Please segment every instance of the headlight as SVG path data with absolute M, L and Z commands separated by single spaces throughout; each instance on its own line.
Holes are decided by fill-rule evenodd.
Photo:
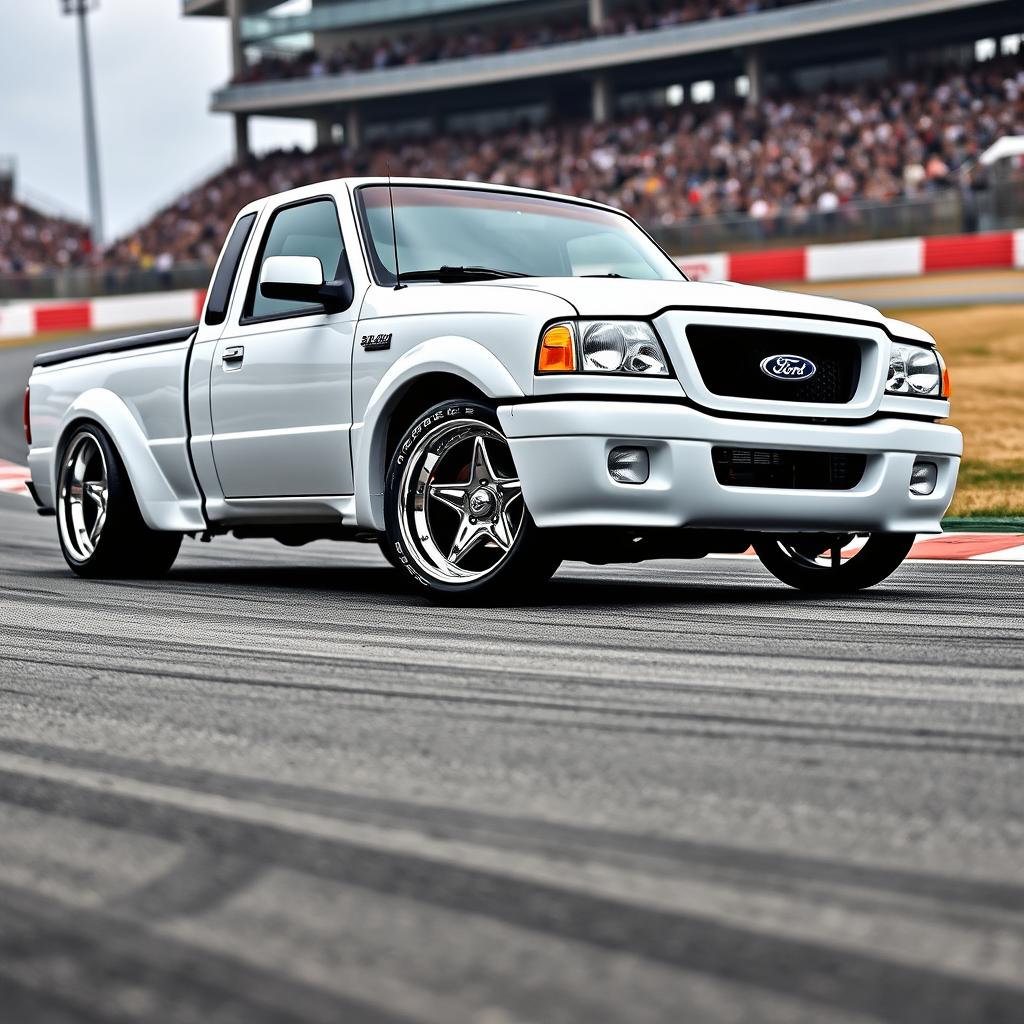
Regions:
M 542 338 L 537 367 L 538 373 L 582 371 L 600 373 L 616 373 L 634 376 L 669 376 L 668 360 L 653 327 L 644 321 L 581 321 L 560 322 L 547 328 Z
M 934 349 L 902 342 L 894 341 L 892 344 L 885 393 L 938 398 L 943 396 L 943 365 L 938 352 Z

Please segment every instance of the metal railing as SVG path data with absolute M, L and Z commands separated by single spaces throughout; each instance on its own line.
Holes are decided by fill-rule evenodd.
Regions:
M 674 255 L 683 256 L 691 254 L 824 243 L 990 231 L 1024 226 L 1024 180 L 981 191 L 949 189 L 934 194 L 896 202 L 876 203 L 861 202 L 846 204 L 831 212 L 798 210 L 784 211 L 774 216 L 759 218 L 740 216 L 695 219 L 651 227 L 651 232 L 661 245 Z
M 850 241 L 990 231 L 1024 227 L 1024 178 L 979 191 L 963 191 L 953 188 L 913 200 L 885 203 L 850 203 L 833 212 L 793 212 L 763 219 L 744 216 L 689 220 L 650 228 L 653 235 L 673 256 Z M 200 263 L 180 264 L 165 272 L 155 269 L 73 269 L 33 275 L 0 276 L 0 301 L 26 299 L 67 299 L 206 287 L 213 267 Z
M 39 274 L 17 274 L 0 276 L 0 301 L 67 299 L 76 299 L 104 296 L 205 288 L 209 282 L 212 266 L 202 263 L 178 264 L 168 272 L 154 269 L 105 269 L 79 268 L 46 272 Z

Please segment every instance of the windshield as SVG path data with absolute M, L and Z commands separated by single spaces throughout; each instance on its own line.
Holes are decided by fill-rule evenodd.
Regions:
M 440 268 L 473 268 L 477 274 L 483 269 L 515 275 L 554 277 L 612 276 L 648 280 L 684 280 L 676 265 L 627 216 L 573 202 L 476 189 L 403 185 L 392 188 L 401 274 L 423 277 Z M 357 190 L 359 210 L 369 242 L 377 279 L 382 284 L 395 284 L 395 255 L 388 187 L 364 186 Z

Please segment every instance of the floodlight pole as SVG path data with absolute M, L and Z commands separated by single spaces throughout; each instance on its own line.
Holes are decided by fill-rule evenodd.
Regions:
M 97 248 L 103 245 L 104 231 L 97 134 L 87 22 L 87 14 L 97 7 L 99 0 L 61 0 L 62 14 L 76 14 L 78 23 L 79 61 L 80 66 L 87 177 L 91 223 L 92 244 Z

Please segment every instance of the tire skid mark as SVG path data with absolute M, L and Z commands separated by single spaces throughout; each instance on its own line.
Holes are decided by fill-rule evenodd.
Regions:
M 264 872 L 264 866 L 247 857 L 216 854 L 206 848 L 189 844 L 180 860 L 171 870 L 108 904 L 108 909 L 149 921 L 185 916 L 214 909 L 257 882 Z
M 673 696 L 710 695 L 732 699 L 774 700 L 783 696 L 841 698 L 843 705 L 861 705 L 883 715 L 889 713 L 894 704 L 907 708 L 964 705 L 977 707 L 979 696 L 950 694 L 917 696 L 904 690 L 884 692 L 885 706 L 880 706 L 879 693 L 839 692 L 820 683 L 817 687 L 737 686 L 732 679 L 723 680 L 724 686 L 700 682 L 698 678 L 678 676 L 671 680 L 649 674 L 630 676 L 632 706 L 636 704 L 636 690 Z M 506 657 L 500 667 L 477 662 L 467 667 L 445 666 L 444 677 L 460 675 L 475 679 L 482 675 L 505 681 L 511 672 L 516 680 L 535 684 L 572 684 L 596 690 L 622 691 L 622 680 L 608 671 L 612 666 L 603 666 L 604 675 L 552 671 L 549 658 L 542 667 L 511 663 Z M 931 679 L 927 685 L 962 687 L 962 671 L 989 673 L 986 686 L 1003 688 L 1016 704 L 1019 666 L 1002 662 L 948 661 L 942 665 L 950 680 Z M 130 651 L 133 664 L 165 664 L 172 655 L 154 642 L 149 651 L 139 649 L 137 640 L 126 640 L 121 634 L 76 634 L 77 647 L 103 652 L 102 666 L 108 667 L 110 650 Z M 725 653 L 709 652 L 706 647 L 678 647 L 671 657 L 689 672 L 730 667 L 735 678 L 746 676 L 747 653 L 737 650 Z M 262 664 L 279 665 L 291 671 L 331 673 L 353 659 L 333 651 L 321 655 L 281 649 L 262 652 Z M 776 678 L 818 679 L 823 671 L 843 659 L 813 656 L 803 659 L 787 656 Z M 31 627 L 10 626 L 10 638 L 23 640 L 5 647 L 0 639 L 0 651 L 10 660 L 40 661 L 24 653 L 38 644 L 38 632 Z M 418 662 L 397 660 L 392 654 L 389 658 L 358 660 L 356 668 L 422 677 L 429 670 Z M 892 662 L 862 659 L 853 663 L 865 668 L 861 672 L 843 666 L 843 679 L 881 682 Z M 192 641 L 188 650 L 205 660 L 236 661 L 241 648 Z M 85 654 L 69 651 L 69 658 L 59 663 L 48 652 L 47 663 L 69 667 L 85 667 L 85 662 L 70 660 Z M 167 674 L 188 678 L 176 665 Z M 791 661 L 809 661 L 794 671 Z M 366 636 L 362 636 L 352 641 L 366 646 Z M 990 677 L 994 674 L 1005 677 L 1005 684 Z M 566 666 L 579 661 L 579 657 L 565 660 Z M 965 651 L 961 645 L 958 649 L 962 659 Z
M 96 1008 L 84 1005 L 79 1000 L 63 997 L 50 988 L 45 991 L 6 975 L 0 965 L 0 1006 L 3 1010 L 5 1020 L 15 1024 L 95 1024 L 107 1024 L 112 1018 Z
M 978 980 L 801 939 L 763 934 L 700 916 L 629 904 L 612 898 L 398 852 L 295 831 L 271 823 L 257 824 L 61 782 L 4 771 L 0 771 L 0 792 L 4 800 L 42 812 L 67 815 L 111 827 L 138 830 L 178 842 L 197 836 L 211 849 L 230 854 L 239 853 L 311 875 L 460 912 L 489 917 L 512 926 L 650 960 L 841 1009 L 876 1015 L 900 1024 L 939 1024 L 983 1020 L 988 1024 L 1018 1024 L 1024 991 L 996 982 Z
M 114 773 L 125 778 L 301 810 L 344 820 L 365 822 L 391 828 L 428 830 L 433 836 L 555 854 L 562 858 L 586 860 L 619 853 L 619 860 L 681 876 L 705 868 L 711 877 L 726 875 L 730 881 L 751 885 L 803 883 L 871 890 L 881 895 L 902 895 L 1011 914 L 1024 914 L 1024 886 L 832 860 L 815 857 L 591 827 L 360 794 L 168 764 L 142 761 L 117 755 L 0 737 L 0 750 L 51 761 L 61 765 Z M 192 853 L 182 865 L 201 870 L 208 851 Z
M 452 706 L 494 709 L 507 713 L 489 716 L 472 711 L 459 713 L 463 720 L 556 727 L 573 731 L 723 739 L 756 738 L 767 742 L 856 749 L 974 754 L 1011 759 L 1024 759 L 1024 740 L 1016 734 L 975 733 L 913 725 L 894 727 L 765 718 L 718 713 L 672 711 L 657 707 L 645 709 L 461 693 L 290 681 L 274 678 L 225 676 L 209 672 L 168 671 L 106 662 L 100 668 L 106 675 L 166 679 L 170 674 L 177 680 L 231 687 L 329 695 L 338 698 L 365 698 L 387 702 L 402 701 L 426 706 L 420 714 L 448 716 Z M 30 663 L 51 672 L 55 664 L 70 668 L 83 668 L 82 662 L 50 659 L 45 663 L 35 657 L 7 656 L 9 661 Z M 379 665 L 346 658 L 344 666 L 363 674 Z M 345 705 L 349 713 L 384 714 L 386 709 Z M 667 727 L 654 723 L 665 719 L 683 724 Z M 420 676 L 425 685 L 430 681 L 430 673 Z M 621 720 L 610 724 L 599 720 L 608 718 Z M 513 713 L 526 711 L 538 712 L 530 715 Z M 598 721 L 584 720 L 591 715 Z
M 54 997 L 82 1012 L 81 1018 L 115 1021 L 161 1020 L 162 1024 L 287 1024 L 294 1021 L 333 1024 L 347 1020 L 378 1024 L 408 1024 L 408 1019 L 262 968 L 256 968 L 234 958 L 197 949 L 175 939 L 157 935 L 124 918 L 76 907 L 0 885 L 0 988 L 7 978 L 20 987 L 40 990 L 43 1002 Z
M 656 619 L 658 627 L 644 627 L 644 656 L 660 655 L 669 658 L 688 653 L 707 653 L 707 641 L 726 640 L 731 644 L 746 643 L 763 655 L 765 642 L 782 644 L 806 636 L 806 625 L 801 616 L 786 618 L 758 614 L 747 606 L 738 606 L 735 615 L 710 614 L 702 608 L 701 644 L 692 648 L 680 645 L 679 638 L 687 636 L 674 624 L 665 624 L 663 616 Z M 404 620 L 400 626 L 366 613 L 366 622 L 338 616 L 337 620 L 303 627 L 303 632 L 317 631 L 334 642 L 364 640 L 369 636 L 407 642 L 447 642 L 454 623 L 448 622 L 445 627 L 419 627 Z M 499 641 L 504 649 L 521 649 L 532 654 L 560 654 L 563 646 L 540 643 L 527 630 L 509 633 L 507 621 L 491 620 L 483 615 L 469 619 L 479 636 L 482 624 L 493 625 L 494 633 L 474 645 L 483 649 Z M 209 627 L 217 622 L 232 630 L 250 608 L 252 599 L 203 587 L 191 595 L 198 598 L 236 598 L 241 612 L 230 612 L 217 607 L 203 608 L 203 622 Z M 594 626 L 569 624 L 564 629 L 575 645 L 595 654 L 602 652 L 628 658 L 631 652 L 620 643 L 596 641 L 591 635 Z M 180 594 L 166 584 L 152 592 L 156 606 L 140 613 L 138 604 L 125 602 L 124 611 L 135 616 L 181 614 Z M 269 637 L 295 630 L 294 605 L 283 597 L 279 603 L 289 611 L 279 617 L 267 614 L 265 599 L 260 600 L 259 628 Z M 855 667 L 863 664 L 863 656 L 846 655 L 830 649 L 824 654 L 786 651 L 781 657 L 796 660 L 821 660 Z M 862 627 L 846 619 L 843 624 L 845 642 L 862 642 L 879 646 L 877 623 L 865 622 Z M 52 597 L 64 607 L 111 614 L 109 594 L 102 600 L 81 601 L 63 595 Z M 992 639 L 996 637 L 1012 651 L 1024 650 L 1024 630 L 1008 630 L 1005 623 L 990 627 Z M 520 608 L 520 625 L 541 624 L 549 606 Z M 601 631 L 624 634 L 636 642 L 637 624 L 601 621 Z M 974 627 L 972 649 L 986 652 L 986 628 Z M 340 599 L 338 594 L 307 589 L 301 592 L 310 599 Z M 925 640 L 910 647 L 925 653 L 933 649 Z M 961 658 L 973 668 L 999 667 Z M 933 618 L 925 616 L 920 624 L 934 630 L 936 624 Z M 660 647 L 650 642 L 657 637 L 672 641 Z M 608 613 L 621 620 L 623 610 L 613 607 Z M 1005 611 L 993 612 L 991 617 L 1005 619 Z M 634 610 L 626 610 L 631 619 L 641 618 Z M 112 584 L 93 584 L 101 590 Z M 628 605 L 628 596 L 623 594 L 622 605 Z M 148 586 L 131 588 L 149 591 Z M 642 602 L 642 593 L 633 597 Z
M 78 646 L 84 651 L 95 651 L 99 667 L 114 673 L 162 674 L 185 680 L 236 683 L 251 681 L 254 686 L 400 698 L 410 700 L 466 700 L 550 710 L 581 711 L 637 717 L 654 714 L 660 717 L 706 720 L 755 725 L 818 729 L 823 723 L 750 716 L 737 716 L 700 712 L 674 712 L 651 700 L 647 707 L 639 706 L 634 691 L 629 705 L 594 704 L 592 698 L 579 698 L 574 702 L 547 700 L 530 696 L 511 698 L 490 693 L 475 695 L 445 691 L 401 690 L 396 688 L 355 687 L 342 684 L 300 682 L 280 677 L 244 677 L 160 668 L 171 655 L 156 645 L 149 651 L 139 649 L 139 641 L 114 634 L 64 634 L 63 647 Z M 505 682 L 513 672 L 513 678 L 533 682 L 568 684 L 621 693 L 622 683 L 613 676 L 566 675 L 544 666 L 528 674 L 501 664 L 426 666 L 413 660 L 403 661 L 393 653 L 387 659 L 337 652 L 317 656 L 288 651 L 264 651 L 261 659 L 296 672 L 319 668 L 334 675 L 343 668 L 362 678 L 373 672 L 413 677 L 419 682 L 435 678 L 448 683 L 453 677 L 478 682 L 481 676 Z M 924 737 L 1013 743 L 1021 739 L 1017 732 L 1000 733 L 872 723 L 863 725 L 846 724 L 843 728 L 860 733 L 901 735 L 908 732 Z M 735 698 L 753 695 L 766 699 L 780 696 L 779 691 L 746 689 L 741 691 L 691 683 L 686 678 L 674 683 L 638 676 L 631 679 L 631 688 L 678 697 L 700 692 Z M 208 661 L 238 660 L 240 647 L 195 643 L 189 649 Z M 74 668 L 85 667 L 84 654 L 72 651 L 62 660 L 57 652 L 47 654 L 47 665 Z M 26 644 L 9 645 L 4 656 L 11 661 L 40 662 L 38 658 L 25 653 Z M 937 701 L 897 695 L 891 698 L 901 704 L 935 706 Z M 1007 674 L 1009 683 L 1018 681 L 1016 666 L 994 665 L 989 670 Z M 113 648 L 131 652 L 132 664 L 120 664 L 109 656 Z M 13 626 L 10 639 L 32 637 L 32 629 Z M 877 707 L 878 699 L 857 694 L 851 699 Z M 680 658 L 689 669 L 688 655 L 697 651 L 679 650 Z M 874 672 L 844 673 L 872 679 Z M 793 693 L 806 698 L 807 690 L 798 690 Z M 743 657 L 730 653 L 717 659 Z M 155 665 L 151 670 L 142 666 L 145 661 Z M 180 657 L 181 649 L 175 648 L 174 657 Z M 973 665 L 974 672 L 986 667 Z

